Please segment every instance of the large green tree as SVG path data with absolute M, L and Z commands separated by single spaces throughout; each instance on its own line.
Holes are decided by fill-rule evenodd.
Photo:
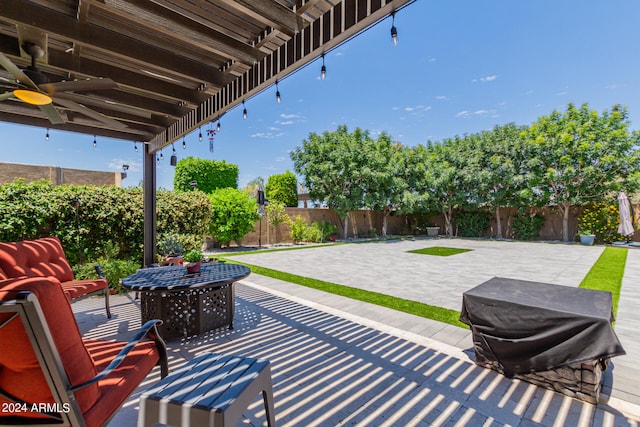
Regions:
M 527 135 L 530 152 L 528 164 L 531 174 L 530 186 L 545 203 L 556 208 L 563 220 L 563 241 L 570 241 L 569 228 L 570 208 L 600 201 L 609 193 L 621 190 L 634 191 L 638 188 L 640 173 L 640 158 L 638 148 L 640 133 L 629 131 L 629 122 L 626 108 L 618 105 L 613 106 L 610 111 L 598 112 L 589 108 L 585 102 L 580 108 L 569 102 L 565 112 L 561 113 L 555 110 L 549 115 L 541 117 L 529 127 Z
M 368 132 L 357 128 L 354 132 L 350 133 L 344 124 L 332 132 L 326 131 L 319 135 L 315 133 L 310 133 L 308 138 L 290 154 L 296 173 L 304 178 L 304 186 L 309 189 L 310 198 L 323 201 L 339 215 L 343 222 L 343 238 L 348 236 L 348 217 L 349 211 L 360 209 L 364 206 L 365 184 L 370 180 L 371 170 L 368 153 L 370 153 L 374 142 L 369 136 Z
M 208 195 L 212 205 L 212 210 L 210 228 L 211 235 L 219 241 L 221 245 L 228 245 L 232 240 L 241 245 L 242 238 L 249 232 L 253 230 L 253 226 L 260 218 L 258 213 L 256 200 L 244 191 L 233 188 L 222 188 L 214 191 Z
M 237 188 L 238 182 L 239 169 L 237 165 L 228 163 L 223 160 L 219 161 L 192 157 L 188 157 L 178 161 L 175 169 L 174 182 L 174 189 L 178 191 L 189 191 L 193 189 L 191 182 L 196 181 L 198 189 L 208 194 L 219 188 Z
M 265 186 L 265 198 L 271 202 L 278 202 L 282 204 L 286 207 L 298 207 L 297 179 L 294 173 L 287 171 L 281 174 L 274 174 L 269 177 Z

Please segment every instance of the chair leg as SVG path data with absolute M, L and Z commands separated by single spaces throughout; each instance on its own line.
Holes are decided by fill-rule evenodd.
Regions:
M 110 290 L 108 286 L 105 290 L 105 307 L 108 320 L 112 318 L 112 315 L 110 309 L 110 303 L 109 299 L 110 295 Z
M 269 390 L 264 390 L 262 391 L 265 408 L 265 413 L 268 427 L 276 427 L 275 416 L 275 412 L 273 394 L 272 388 L 270 386 Z

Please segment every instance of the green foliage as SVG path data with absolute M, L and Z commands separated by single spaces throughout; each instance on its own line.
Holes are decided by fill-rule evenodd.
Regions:
M 458 235 L 468 237 L 485 237 L 489 231 L 490 221 L 490 214 L 485 211 L 461 211 L 456 216 L 456 222 Z
M 290 235 L 292 239 L 294 244 L 304 241 L 306 229 L 308 225 L 303 217 L 298 214 L 292 221 L 291 219 L 289 224 L 290 228 Z
M 256 201 L 246 192 L 232 188 L 223 188 L 213 191 L 209 196 L 212 206 L 212 211 L 211 220 L 209 228 L 211 235 L 219 241 L 223 245 L 228 246 L 232 240 L 239 244 L 241 243 L 242 239 L 248 232 L 253 231 L 253 227 L 256 221 L 260 218 L 257 212 L 258 207 Z
M 186 252 L 183 256 L 183 260 L 186 262 L 197 262 L 202 260 L 203 259 L 203 255 L 202 251 L 198 250 L 191 250 Z
M 158 254 L 162 256 L 177 256 L 182 255 L 184 251 L 184 247 L 179 238 L 177 233 L 170 232 L 164 235 L 158 240 L 157 249 Z
M 568 229 L 570 210 L 570 206 L 581 206 L 603 200 L 607 194 L 624 189 L 634 192 L 640 184 L 640 153 L 637 149 L 640 136 L 637 132 L 630 134 L 628 116 L 626 108 L 616 105 L 601 114 L 589 108 L 586 103 L 579 108 L 569 102 L 566 112 L 560 113 L 554 110 L 550 115 L 541 117 L 527 129 L 526 135 L 530 150 L 530 155 L 527 163 L 530 170 L 530 188 L 535 189 L 539 199 L 555 207 L 563 217 L 563 240 L 568 241 L 570 237 Z
M 59 237 L 69 261 L 73 265 L 85 261 L 96 260 L 103 255 L 107 246 L 116 243 L 118 252 L 110 258 L 142 260 L 144 219 L 143 214 L 143 196 L 141 187 L 128 188 L 67 185 L 55 186 L 45 181 L 27 184 L 22 180 L 0 186 L 0 241 L 16 241 L 54 235 Z M 211 212 L 211 203 L 203 192 L 180 193 L 165 191 L 157 191 L 157 230 L 160 236 L 170 232 L 178 232 L 186 238 L 201 241 L 207 229 Z M 76 199 L 80 202 L 76 210 L 71 202 Z
M 194 189 L 189 183 L 196 180 L 198 189 L 208 194 L 219 188 L 237 188 L 239 170 L 237 165 L 227 163 L 223 160 L 219 161 L 215 160 L 190 157 L 178 161 L 175 168 L 174 183 L 174 189 L 178 191 L 190 191 Z
M 596 243 L 610 243 L 626 239 L 616 232 L 620 221 L 619 207 L 617 202 L 610 203 L 599 203 L 590 206 L 583 209 L 578 220 L 578 228 L 580 234 L 594 234 Z
M 538 239 L 545 220 L 542 214 L 529 212 L 526 208 L 520 207 L 514 217 L 512 226 L 514 238 L 520 240 L 534 240 Z
M 281 224 L 289 221 L 289 216 L 285 212 L 285 205 L 281 202 L 270 202 L 265 206 L 265 210 L 270 226 L 277 227 Z
M 315 222 L 310 226 L 306 226 L 304 230 L 303 236 L 303 240 L 307 242 L 318 243 L 322 241 L 323 237 L 321 228 L 319 227 L 319 223 Z
M 140 263 L 130 259 L 115 259 L 119 254 L 119 245 L 114 242 L 107 242 L 103 248 L 103 253 L 93 261 L 81 264 L 74 267 L 74 276 L 76 280 L 91 279 L 99 278 L 95 269 L 95 265 L 100 265 L 110 288 L 118 290 L 118 292 L 126 292 L 120 285 L 120 280 L 136 272 L 140 267 Z
M 296 175 L 287 170 L 285 173 L 281 174 L 271 175 L 268 180 L 265 186 L 265 196 L 270 203 L 277 202 L 287 207 L 298 207 L 297 180 Z

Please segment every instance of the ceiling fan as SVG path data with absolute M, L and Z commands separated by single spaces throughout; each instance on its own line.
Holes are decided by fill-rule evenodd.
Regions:
M 116 88 L 117 84 L 113 80 L 106 78 L 54 82 L 50 82 L 48 77 L 39 70 L 36 65 L 36 59 L 44 55 L 43 48 L 31 42 L 24 42 L 21 47 L 31 58 L 31 65 L 25 69 L 20 69 L 6 56 L 0 51 L 0 65 L 15 77 L 16 81 L 0 78 L 0 85 L 8 89 L 5 93 L 0 94 L 0 101 L 11 99 L 16 99 L 29 104 L 37 106 L 48 118 L 52 124 L 63 124 L 67 121 L 62 117 L 54 105 L 58 105 L 87 116 L 99 121 L 111 128 L 120 129 L 126 129 L 126 125 L 120 122 L 68 99 L 64 99 L 64 92 L 101 90 Z

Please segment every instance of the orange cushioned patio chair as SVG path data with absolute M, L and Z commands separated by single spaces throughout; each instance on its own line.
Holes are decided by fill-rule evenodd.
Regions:
M 94 294 L 104 293 L 107 317 L 111 318 L 109 303 L 109 293 L 108 284 L 97 265 L 96 270 L 101 278 L 86 280 L 74 280 L 73 272 L 67 260 L 60 241 L 56 236 L 45 238 L 15 242 L 0 242 L 0 280 L 9 278 L 30 277 L 54 277 L 59 281 L 58 286 L 62 287 L 69 301 Z
M 155 327 L 159 320 L 146 322 L 130 342 L 83 339 L 69 303 L 56 279 L 49 276 L 0 280 L 0 408 L 0 424 L 31 425 L 104 426 L 155 366 L 160 365 L 162 378 L 168 373 L 166 348 Z

